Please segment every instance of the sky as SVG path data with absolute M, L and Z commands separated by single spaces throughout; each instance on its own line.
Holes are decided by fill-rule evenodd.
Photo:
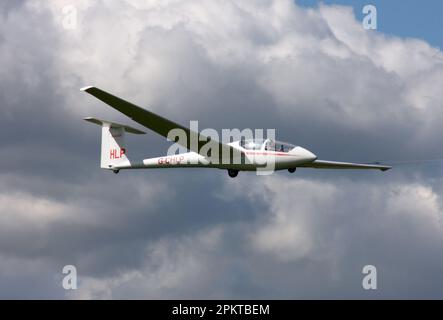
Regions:
M 405 38 L 419 38 L 424 40 L 432 45 L 440 48 L 443 47 L 443 37 L 440 31 L 440 13 L 443 8 L 443 3 L 436 1 L 429 1 L 425 3 L 414 0 L 393 0 L 389 1 L 377 0 L 370 1 L 364 0 L 325 0 L 321 1 L 315 0 L 296 0 L 297 4 L 306 7 L 316 7 L 321 3 L 329 5 L 343 5 L 353 7 L 356 17 L 361 20 L 365 14 L 361 10 L 368 4 L 376 6 L 377 10 L 377 14 L 378 30 L 383 33 L 397 36 Z
M 372 2 L 377 6 L 379 30 L 365 30 L 362 25 L 361 3 L 263 0 L 253 2 L 192 0 L 188 1 L 76 1 L 74 8 L 70 1 L 29 0 L 0 3 L 0 96 L 1 106 L 0 129 L 0 298 L 113 299 L 191 299 L 198 298 L 261 299 L 318 299 L 443 298 L 442 161 L 407 162 L 443 158 L 441 143 L 443 112 L 443 57 L 437 17 L 441 5 L 407 1 Z M 276 139 L 307 147 L 321 159 L 344 161 L 382 161 L 395 164 L 393 170 L 371 172 L 300 169 L 293 174 L 283 171 L 264 177 L 242 171 L 234 180 L 224 170 L 188 169 L 126 171 L 116 174 L 99 168 L 100 128 L 81 120 L 88 115 L 141 127 L 79 89 L 92 84 L 187 126 L 190 120 L 198 120 L 200 128 L 276 129 Z M 150 131 L 147 135 L 128 137 L 127 149 L 132 158 L 154 157 L 165 153 L 170 143 Z M 75 265 L 78 276 L 78 289 L 66 291 L 62 285 L 65 265 Z M 364 290 L 362 269 L 368 264 L 377 268 L 377 290 Z M 419 11 L 418 22 L 409 20 Z

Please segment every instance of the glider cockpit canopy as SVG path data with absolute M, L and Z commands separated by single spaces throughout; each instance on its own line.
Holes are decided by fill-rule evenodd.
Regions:
M 242 139 L 240 142 L 240 146 L 245 149 L 248 150 L 263 150 L 267 151 L 286 152 L 286 153 L 296 147 L 295 145 L 288 143 L 279 141 L 275 141 L 272 139 Z

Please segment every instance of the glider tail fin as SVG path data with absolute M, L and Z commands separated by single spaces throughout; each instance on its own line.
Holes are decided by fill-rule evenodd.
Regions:
M 137 134 L 143 134 L 146 133 L 134 128 L 114 122 L 89 117 L 83 119 L 89 122 L 102 126 L 101 149 L 101 157 L 100 166 L 104 169 L 112 169 L 123 166 L 130 167 L 130 162 L 127 156 L 127 151 L 124 142 L 125 132 Z

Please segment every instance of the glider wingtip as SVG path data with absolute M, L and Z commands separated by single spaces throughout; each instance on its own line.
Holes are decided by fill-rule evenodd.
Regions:
M 86 92 L 90 89 L 94 88 L 94 86 L 86 86 L 84 87 L 83 87 L 79 90 L 81 91 L 85 91 Z

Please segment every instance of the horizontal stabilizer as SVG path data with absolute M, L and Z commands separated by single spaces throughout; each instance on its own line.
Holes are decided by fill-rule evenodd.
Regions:
M 129 133 L 138 134 L 145 134 L 145 132 L 129 126 L 110 121 L 104 120 L 99 119 L 91 117 L 86 117 L 88 118 L 84 118 L 84 120 L 102 126 L 108 126 L 112 128 L 124 128 L 125 131 Z

